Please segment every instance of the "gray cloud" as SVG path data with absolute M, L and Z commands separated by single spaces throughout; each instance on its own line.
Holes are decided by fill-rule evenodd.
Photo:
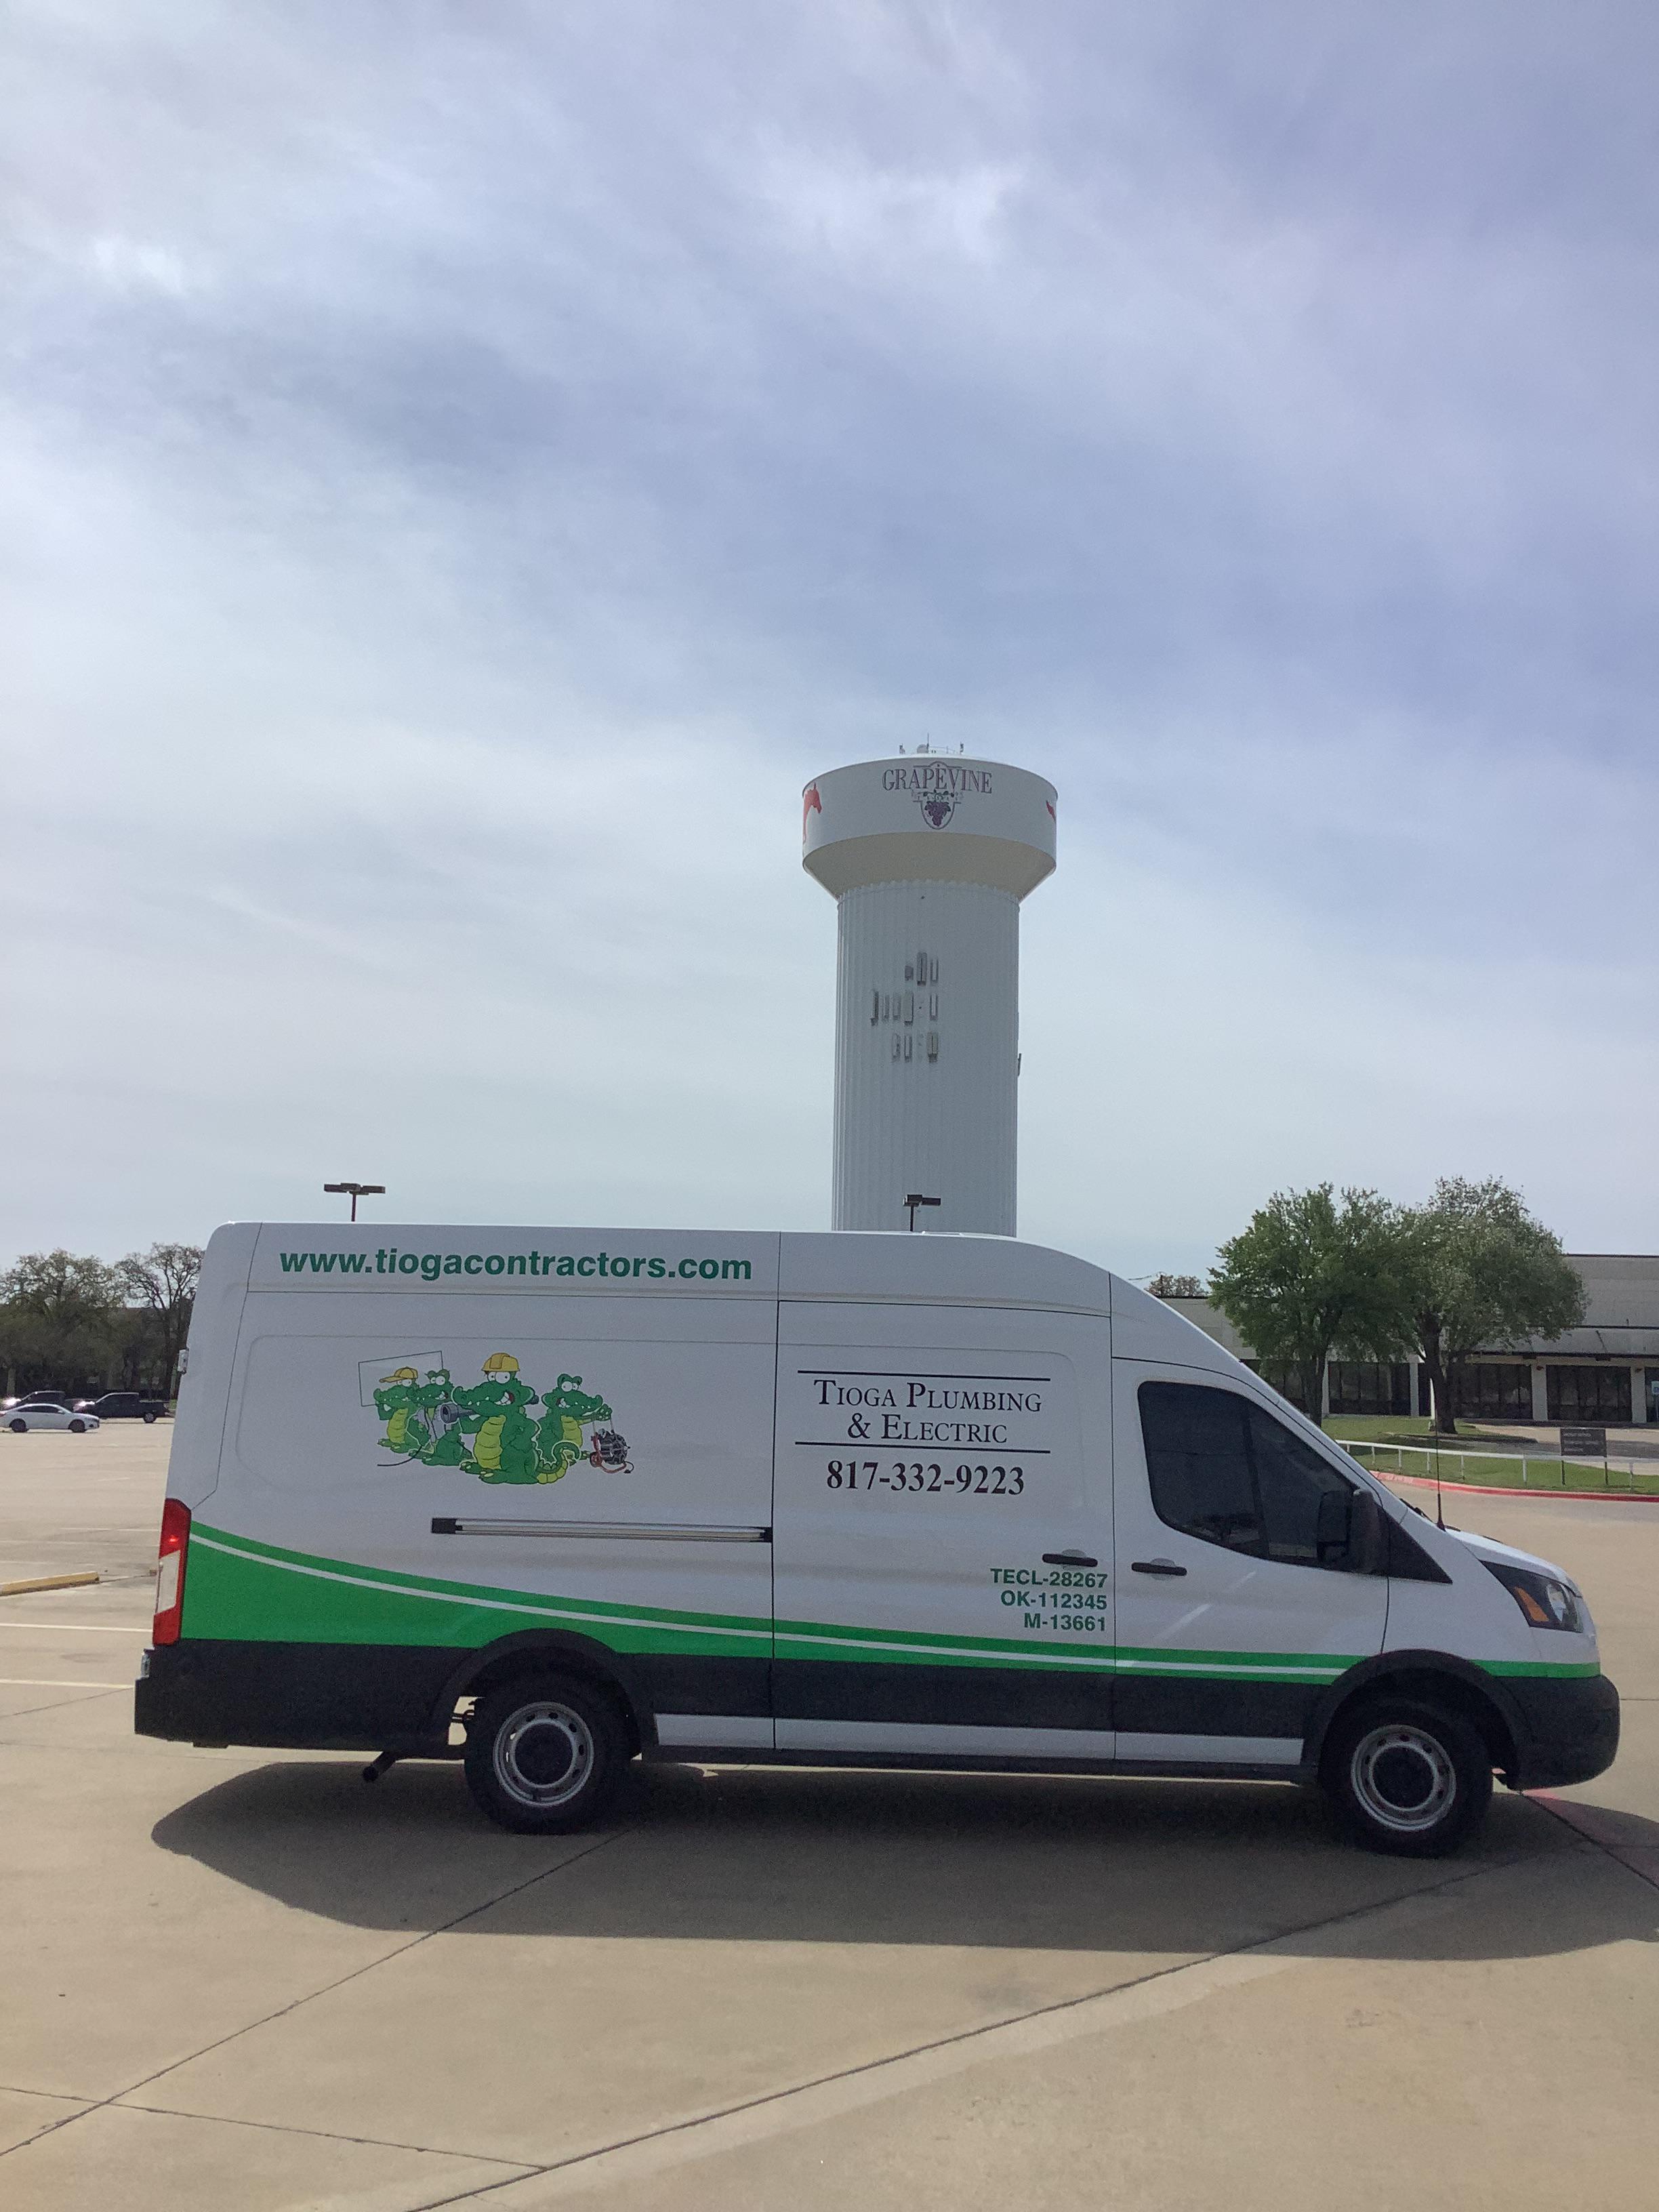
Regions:
M 1274 1183 L 1327 1174 L 1411 1192 L 1449 1169 L 1514 1175 L 1574 1242 L 1652 1248 L 1659 1212 L 1645 1165 L 1654 1070 L 1654 289 L 1650 10 L 1223 9 L 896 6 L 412 9 L 36 6 L 9 27 L 4 586 L 20 649 L 4 678 L 12 1180 L 0 1243 L 121 1245 L 236 1213 L 309 1212 L 325 1173 L 384 1178 L 404 1214 L 814 1223 L 825 1210 L 832 910 L 795 870 L 796 790 L 811 769 L 929 737 L 1041 767 L 1063 790 L 1063 867 L 1027 912 L 1024 1227 L 1129 1267 L 1196 1263 Z

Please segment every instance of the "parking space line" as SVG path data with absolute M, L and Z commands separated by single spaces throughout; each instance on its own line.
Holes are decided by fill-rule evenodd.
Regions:
M 128 1681 L 107 1682 L 58 1678 L 17 1678 L 0 1677 L 0 1686 L 40 1686 L 94 1690 L 118 1690 L 131 1688 L 132 1685 Z
M 0 1631 L 43 1630 L 58 1632 L 102 1633 L 146 1636 L 150 1632 L 149 1624 L 146 1622 L 132 1628 L 115 1625 L 66 1623 L 52 1620 L 0 1620 Z

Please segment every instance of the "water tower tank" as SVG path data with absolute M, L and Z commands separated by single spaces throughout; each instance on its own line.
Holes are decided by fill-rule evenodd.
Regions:
M 1019 902 L 1055 867 L 1055 790 L 1040 776 L 1000 763 L 921 753 L 843 767 L 817 776 L 803 793 L 803 865 L 838 902 L 838 959 L 832 1223 L 835 1229 L 904 1229 L 908 1194 L 938 1198 L 939 1206 L 917 1213 L 918 1228 L 1016 1234 Z

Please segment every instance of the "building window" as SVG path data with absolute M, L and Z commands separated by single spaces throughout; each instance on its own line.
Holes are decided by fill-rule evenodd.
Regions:
M 1409 1369 L 1406 1362 L 1386 1364 L 1362 1362 L 1332 1361 L 1328 1368 L 1331 1414 L 1405 1416 L 1410 1413 Z
M 1550 1421 L 1583 1422 L 1623 1425 L 1632 1420 L 1631 1372 L 1628 1365 L 1551 1365 L 1547 1368 L 1547 1410 Z
M 1465 1364 L 1458 1369 L 1452 1382 L 1455 1416 L 1465 1419 L 1529 1420 L 1532 1417 L 1531 1367 L 1523 1364 L 1492 1362 Z
M 1310 1410 L 1304 1402 L 1299 1370 L 1293 1365 L 1267 1361 L 1251 1360 L 1246 1362 L 1268 1385 L 1299 1411 L 1307 1413 Z

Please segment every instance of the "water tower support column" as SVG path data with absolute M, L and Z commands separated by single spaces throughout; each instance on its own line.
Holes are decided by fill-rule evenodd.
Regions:
M 1054 792 L 1042 778 L 998 763 L 925 755 L 851 767 L 821 775 L 805 793 L 805 866 L 838 898 L 837 1010 L 832 1224 L 836 1229 L 903 1229 L 907 1192 L 939 1198 L 927 1227 L 1012 1235 L 1016 1231 L 1019 900 L 1054 866 Z

